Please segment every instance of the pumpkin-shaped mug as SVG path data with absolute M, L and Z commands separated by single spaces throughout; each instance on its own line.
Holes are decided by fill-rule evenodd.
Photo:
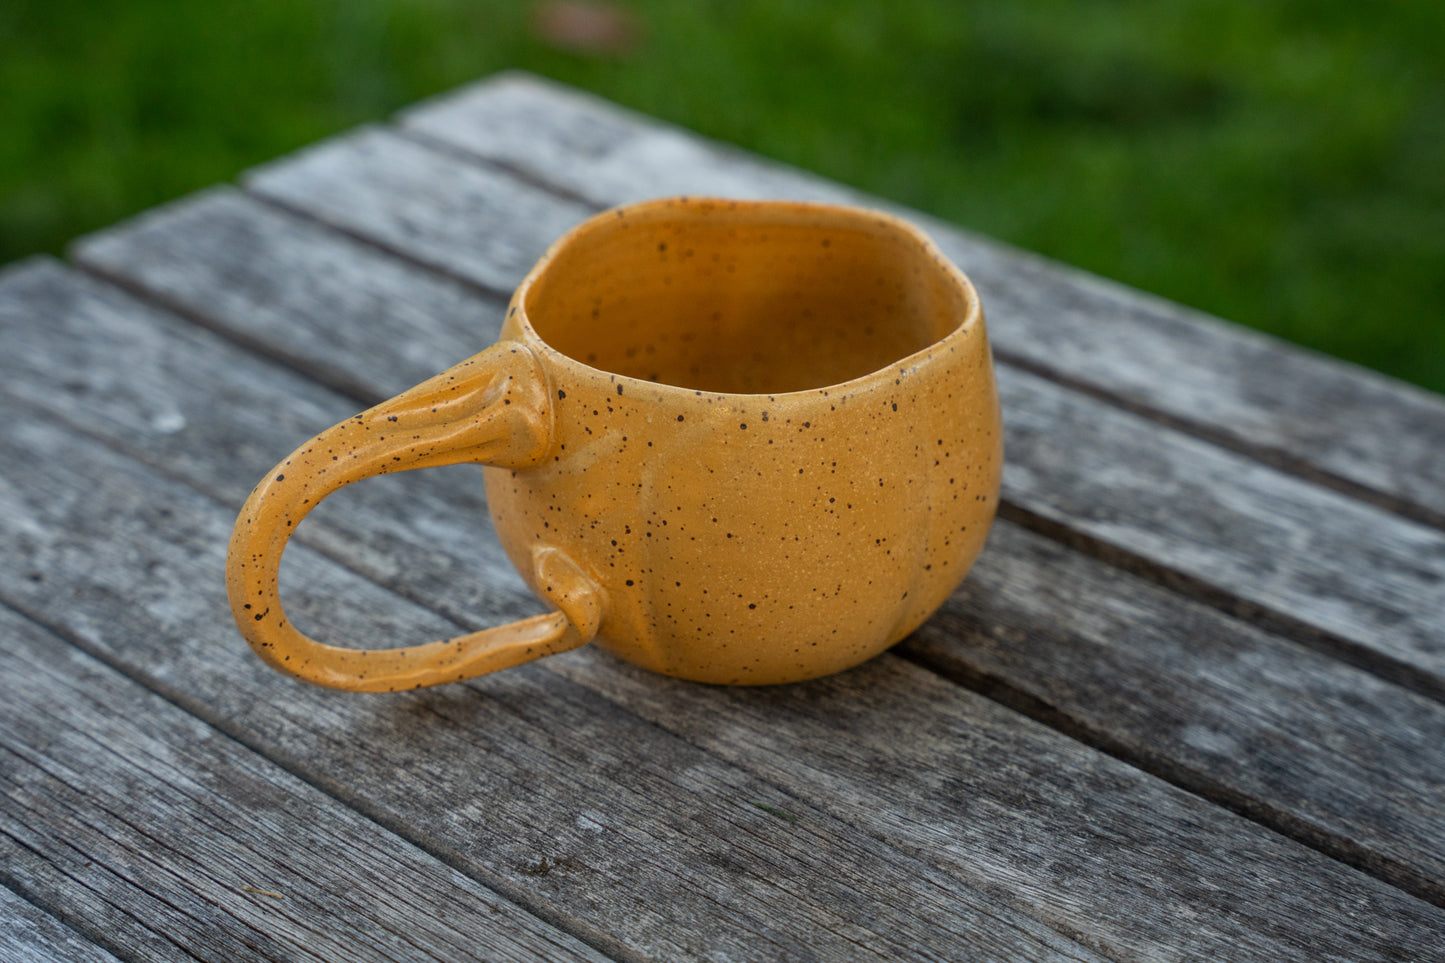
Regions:
M 883 651 L 922 623 L 954 589 L 978 556 L 996 510 L 1002 461 L 1000 411 L 980 304 L 972 284 L 915 227 L 882 213 L 841 206 L 680 198 L 643 203 L 598 214 L 557 241 L 516 289 L 498 343 L 440 375 L 323 432 L 282 461 L 252 492 L 238 519 L 229 550 L 226 582 L 237 625 L 267 664 L 314 684 L 360 691 L 385 691 L 459 680 L 595 642 L 630 662 L 666 674 L 710 683 L 769 684 L 807 679 L 847 669 Z M 487 499 L 499 539 L 525 580 L 555 611 L 456 638 L 394 649 L 360 650 L 317 643 L 290 625 L 281 604 L 278 579 L 282 550 L 298 522 L 327 494 L 360 479 L 394 471 L 462 462 L 483 463 Z

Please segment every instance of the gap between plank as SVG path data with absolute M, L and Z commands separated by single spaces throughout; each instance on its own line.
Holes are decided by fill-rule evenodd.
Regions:
M 402 126 L 388 126 L 383 128 L 387 133 L 409 141 L 430 151 L 472 166 L 488 168 L 502 173 L 557 198 L 575 203 L 599 213 L 613 206 L 599 201 L 551 181 L 536 173 L 521 166 L 502 159 L 485 157 L 456 144 L 449 143 L 424 131 Z
M 1394 860 L 1388 859 L 1346 838 L 1334 836 L 1299 818 L 1210 779 L 1208 775 L 1171 762 L 1168 758 L 1132 750 L 1108 732 L 1082 722 L 1073 715 L 1037 697 L 994 673 L 980 671 L 963 660 L 912 652 L 902 645 L 892 650 L 899 658 L 1045 725 L 1077 741 L 1229 811 L 1436 906 L 1445 907 L 1445 885 Z
M 0 888 L 9 893 L 9 898 L 32 908 L 37 915 L 47 919 L 46 929 L 59 929 L 61 938 L 68 944 L 76 944 L 66 948 L 72 950 L 83 943 L 87 948 L 84 952 L 85 959 L 98 963 L 102 956 L 107 960 L 129 960 L 135 958 L 122 947 L 111 945 L 108 936 L 103 929 L 90 925 L 87 921 L 56 913 L 54 909 L 32 898 L 4 868 L 0 865 Z M 5 831 L 5 836 L 18 846 L 23 848 L 39 858 L 44 858 L 25 842 Z M 42 935 L 53 937 L 58 934 L 51 932 Z
M 23 759 L 31 767 L 78 796 L 88 799 L 116 823 L 129 829 L 140 839 L 148 840 L 155 848 L 176 851 L 170 843 L 158 838 L 145 826 L 89 797 L 83 788 L 75 785 L 63 775 L 50 769 L 46 764 L 49 760 L 32 758 L 14 747 L 0 749 Z M 131 873 L 102 861 L 107 871 L 157 902 L 165 905 L 175 914 L 200 924 L 205 923 L 195 913 L 144 882 L 151 875 Z M 311 942 L 323 935 L 312 921 L 283 903 L 276 910 L 284 915 L 296 932 L 287 941 L 309 951 Z M 282 896 L 249 886 L 236 887 L 231 883 L 214 875 L 208 866 L 198 863 L 196 874 L 220 888 L 243 890 L 284 900 Z M 247 947 L 259 957 L 267 956 L 267 948 L 255 944 L 250 937 L 241 933 L 232 933 L 231 938 Z M 155 872 L 176 876 L 175 871 L 160 864 L 147 851 L 136 854 Z M 428 950 L 416 944 L 406 933 L 394 933 L 395 938 L 416 953 L 425 955 Z M 98 827 L 91 827 L 101 836 L 119 847 L 124 847 L 124 842 Z M 90 741 L 103 751 L 116 755 L 116 750 L 92 737 Z M 18 844 L 36 852 L 21 840 L 15 840 Z M 19 613 L 33 624 L 38 624 L 26 614 Z M 161 931 L 148 927 L 151 932 L 164 936 Z M 82 815 L 77 811 L 71 810 L 76 817 Z M 112 900 L 110 905 L 122 908 Z M 192 802 L 200 802 L 188 794 Z M 127 915 L 136 916 L 127 910 Z
M 0 883 L 26 900 L 101 948 L 123 960 L 141 960 L 146 958 L 135 955 L 135 950 L 112 942 L 107 931 L 80 917 L 72 917 L 57 906 L 53 906 L 30 899 L 9 873 L 0 868 Z M 85 882 L 68 873 L 64 873 L 66 879 L 89 892 L 97 901 L 105 903 L 131 919 L 173 948 L 178 955 L 192 959 L 196 958 L 166 934 L 149 926 L 129 907 L 118 904 Z M 0 830 L 16 845 L 26 850 L 38 859 L 48 861 L 47 857 L 23 840 L 4 830 Z M 178 913 L 182 912 L 172 903 L 136 883 L 136 888 Z M 106 870 L 120 875 L 117 871 L 107 865 Z M 12 609 L 28 619 L 26 614 Z
M 243 182 L 241 186 L 249 198 L 263 203 L 294 218 L 316 225 L 366 247 L 464 286 L 487 297 L 507 303 L 512 298 L 513 290 L 504 291 L 440 264 L 408 254 L 362 232 L 335 223 L 277 197 L 254 189 Z
M 325 387 L 349 399 L 369 407 L 383 401 L 385 397 L 343 369 L 295 357 L 258 338 L 252 338 L 231 328 L 214 323 L 202 312 L 194 309 L 175 299 L 97 264 L 70 258 L 65 262 L 68 267 L 118 289 L 143 302 L 177 316 L 265 360 Z M 102 436 L 88 435 L 101 441 L 107 440 Z
M 458 634 L 476 630 L 464 613 L 454 611 L 447 605 L 417 594 L 406 584 L 392 585 L 364 569 L 356 566 L 350 557 L 321 542 L 317 543 L 302 529 L 294 536 L 295 541 L 332 562 L 342 569 L 398 597 L 449 621 Z M 95 429 L 89 424 L 64 420 L 58 415 L 51 415 L 76 434 L 104 447 L 143 467 L 154 475 L 195 492 L 212 503 L 230 511 L 238 510 L 236 505 L 200 487 L 184 474 L 176 471 L 167 463 L 153 458 Z M 534 604 L 537 600 L 533 594 L 502 586 L 494 586 L 492 591 L 513 601 Z M 48 631 L 59 632 L 59 630 L 11 604 L 0 588 L 0 605 L 7 605 Z M 310 377 L 309 372 L 289 365 L 284 366 L 305 377 Z M 249 350 L 243 341 L 236 339 L 235 344 Z M 89 649 L 81 648 L 90 655 L 100 658 Z M 273 360 L 269 355 L 263 355 L 268 361 Z
M 1239 597 L 1199 577 L 1180 572 L 1033 511 L 1004 497 L 999 502 L 999 516 L 1067 547 L 1243 621 L 1438 702 L 1445 703 L 1445 683 L 1426 672 L 1345 638 L 1254 602 Z
M 1120 395 L 1008 350 L 994 347 L 996 360 L 1156 423 L 1179 433 L 1199 439 L 1219 448 L 1239 454 L 1282 472 L 1369 504 L 1416 523 L 1445 531 L 1445 515 L 1430 508 L 1329 472 L 1277 447 L 1253 444 L 1214 427 L 1182 418 Z

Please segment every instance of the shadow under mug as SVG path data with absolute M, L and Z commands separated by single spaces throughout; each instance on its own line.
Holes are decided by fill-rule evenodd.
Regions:
M 239 629 L 268 665 L 311 683 L 356 691 L 386 691 L 455 681 L 568 650 L 593 640 L 635 665 L 709 683 L 764 684 L 798 681 L 847 669 L 888 648 L 923 622 L 957 586 L 981 550 L 997 507 L 1002 459 L 1000 411 L 981 309 L 972 284 L 915 227 L 882 213 L 838 206 L 682 198 L 648 202 L 599 214 L 558 240 L 516 289 L 498 344 L 419 385 L 318 435 L 281 462 L 253 491 L 237 519 L 227 562 L 227 590 Z M 358 480 L 389 472 L 466 462 L 483 463 L 487 499 L 499 539 L 526 582 L 555 611 L 449 640 L 378 651 L 318 644 L 291 625 L 282 607 L 278 580 L 282 552 L 297 523 L 326 495 Z

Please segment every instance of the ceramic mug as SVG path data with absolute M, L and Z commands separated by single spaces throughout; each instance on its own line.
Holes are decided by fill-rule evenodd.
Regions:
M 498 343 L 453 368 L 314 437 L 276 467 L 252 492 L 237 521 L 228 556 L 228 593 L 240 631 L 269 665 L 314 684 L 360 691 L 389 691 L 464 679 L 596 641 L 629 662 L 666 674 L 710 683 L 779 684 L 839 672 L 883 651 L 922 623 L 957 586 L 982 548 L 996 509 L 1002 461 L 1000 413 L 980 302 L 970 282 L 915 227 L 882 213 L 836 206 L 680 198 L 649 202 L 603 213 L 572 230 L 552 247 L 516 289 Z M 462 462 L 483 463 L 487 499 L 499 539 L 525 580 L 555 611 L 457 638 L 383 651 L 318 644 L 290 625 L 280 602 L 278 575 L 282 551 L 295 526 L 327 493 L 383 473 Z

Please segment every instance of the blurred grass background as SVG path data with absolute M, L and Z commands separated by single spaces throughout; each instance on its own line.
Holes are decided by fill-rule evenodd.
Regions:
M 531 70 L 1141 288 L 1445 392 L 1445 7 L 1427 2 L 1204 0 L 1020 0 L 1011 4 L 932 0 L 637 0 L 619 5 L 636 38 L 580 52 L 545 38 L 535 3 L 502 0 L 3 0 L 0 4 L 0 263 L 38 251 L 60 252 L 68 239 L 449 87 L 510 66 Z

